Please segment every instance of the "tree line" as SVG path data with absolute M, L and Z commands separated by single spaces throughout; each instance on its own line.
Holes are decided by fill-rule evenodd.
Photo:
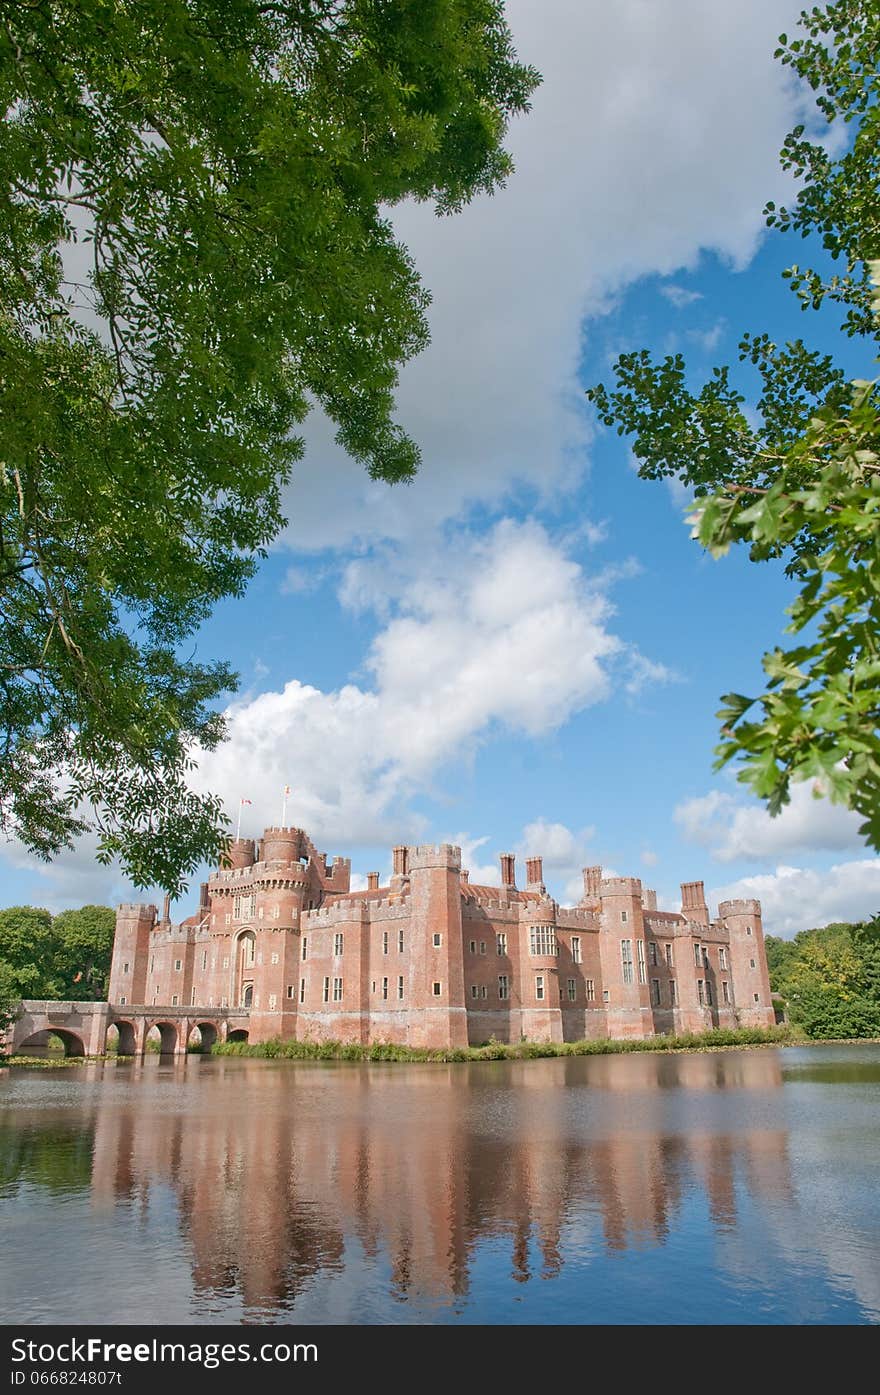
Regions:
M 87 1001 L 102 1001 L 107 999 L 116 913 L 108 906 L 86 905 L 76 909 L 68 909 L 54 916 L 45 908 L 18 906 L 0 910 L 0 1029 L 9 1017 L 13 1004 L 20 998 Z
M 790 941 L 767 935 L 765 942 L 771 988 L 782 996 L 791 1020 L 813 1038 L 861 1038 L 880 1037 L 880 915 L 868 921 L 853 924 L 838 923 L 799 932 Z

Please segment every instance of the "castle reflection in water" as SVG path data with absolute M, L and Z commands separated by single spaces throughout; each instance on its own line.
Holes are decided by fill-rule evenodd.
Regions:
M 323 1270 L 342 1269 L 346 1246 L 357 1240 L 366 1256 L 386 1256 L 392 1293 L 402 1299 L 430 1294 L 443 1301 L 467 1293 L 474 1248 L 492 1239 L 508 1245 L 513 1278 L 523 1282 L 560 1273 L 569 1232 L 592 1230 L 591 1246 L 613 1250 L 662 1245 L 675 1225 L 685 1193 L 703 1192 L 715 1228 L 734 1228 L 741 1188 L 754 1200 L 784 1200 L 791 1194 L 785 1135 L 767 1108 L 767 1127 L 720 1132 L 714 1107 L 728 1091 L 776 1092 L 783 1081 L 776 1053 L 591 1058 L 587 1088 L 582 1059 L 553 1062 L 553 1075 L 529 1062 L 503 1067 L 510 1089 L 496 1090 L 492 1066 L 367 1067 L 315 1068 L 242 1060 L 189 1061 L 159 1070 L 155 1061 L 116 1069 L 140 1080 L 140 1088 L 102 1098 L 88 1121 L 93 1139 L 89 1188 L 93 1207 L 100 1211 L 128 1202 L 135 1226 L 160 1187 L 172 1192 L 197 1294 L 236 1293 L 247 1310 L 287 1311 L 305 1284 Z

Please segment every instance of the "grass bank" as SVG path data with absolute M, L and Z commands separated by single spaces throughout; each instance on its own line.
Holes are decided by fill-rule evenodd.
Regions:
M 212 1055 L 295 1060 L 327 1060 L 412 1063 L 421 1062 L 449 1063 L 514 1060 L 652 1052 L 701 1051 L 738 1047 L 802 1043 L 806 1038 L 790 1025 L 766 1029 L 716 1030 L 704 1033 L 687 1033 L 632 1040 L 596 1039 L 562 1043 L 521 1042 L 510 1045 L 494 1041 L 475 1047 L 433 1050 L 408 1047 L 391 1043 L 364 1045 L 334 1041 L 319 1042 L 270 1040 L 259 1044 L 237 1042 L 213 1045 Z

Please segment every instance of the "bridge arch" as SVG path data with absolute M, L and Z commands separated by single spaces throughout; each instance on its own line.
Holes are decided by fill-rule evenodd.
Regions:
M 63 1044 L 65 1057 L 82 1057 L 86 1054 L 85 1045 L 81 1037 L 68 1029 L 53 1026 L 49 1029 L 35 1032 L 16 1043 L 14 1050 L 14 1054 L 29 1055 L 49 1055 L 50 1036 L 58 1037 Z
M 147 1029 L 147 1037 L 154 1030 L 158 1032 L 160 1040 L 160 1054 L 165 1055 L 177 1054 L 179 1039 L 179 1029 L 175 1023 L 162 1020 L 155 1020 Z
M 187 1045 L 194 1044 L 193 1033 L 197 1030 L 199 1035 L 198 1039 L 202 1052 L 209 1052 L 214 1044 L 220 1039 L 220 1032 L 218 1026 L 214 1021 L 203 1019 L 197 1019 L 191 1023 Z
M 242 1028 L 228 1031 L 226 1038 L 227 1042 L 247 1042 L 249 1038 L 248 1030 Z
M 135 1026 L 132 1022 L 122 1019 L 114 1019 L 110 1026 L 116 1028 L 118 1035 L 117 1054 L 125 1056 L 133 1056 L 137 1054 L 137 1039 Z

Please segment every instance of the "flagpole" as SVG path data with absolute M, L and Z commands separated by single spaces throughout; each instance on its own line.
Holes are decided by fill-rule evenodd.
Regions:
M 285 826 L 287 803 L 287 789 L 286 787 L 282 797 L 282 804 L 281 827 L 284 828 Z
M 242 813 L 242 802 L 240 799 L 239 804 L 236 835 L 236 841 L 240 840 L 241 821 Z

